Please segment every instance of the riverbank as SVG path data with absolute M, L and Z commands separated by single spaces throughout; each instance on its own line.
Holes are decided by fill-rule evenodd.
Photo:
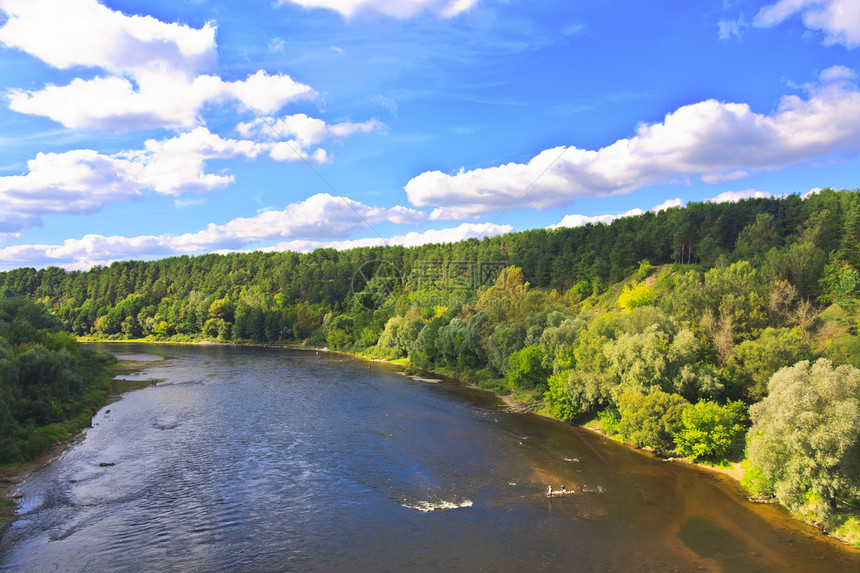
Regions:
M 0 467 L 0 540 L 17 518 L 17 501 L 20 497 L 19 488 L 32 474 L 38 472 L 58 459 L 70 448 L 85 438 L 87 427 L 79 429 L 68 438 L 58 442 L 32 460 L 16 464 Z M 151 385 L 151 381 L 115 380 L 117 376 L 128 375 L 154 365 L 157 362 L 126 360 L 106 367 L 103 376 L 110 378 L 105 399 L 96 411 L 120 399 L 125 393 Z
M 60 457 L 67 449 L 82 439 L 85 431 L 81 430 L 69 439 L 56 444 L 33 460 L 0 468 L 0 539 L 6 531 L 17 518 L 17 501 L 20 497 L 18 491 L 21 484 L 32 474 L 44 468 Z

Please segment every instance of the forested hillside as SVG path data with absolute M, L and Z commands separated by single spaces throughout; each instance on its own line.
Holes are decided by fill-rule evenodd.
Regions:
M 826 191 L 802 200 L 796 196 L 718 204 L 702 203 L 617 220 L 607 225 L 529 231 L 447 245 L 429 245 L 408 249 L 400 247 L 363 248 L 340 252 L 324 248 L 308 254 L 278 252 L 177 257 L 151 262 L 119 262 L 85 272 L 67 272 L 59 268 L 19 269 L 0 274 L 0 296 L 25 296 L 43 302 L 79 336 L 94 334 L 100 337 L 199 336 L 268 341 L 305 339 L 318 331 L 327 312 L 348 313 L 364 327 L 381 330 L 386 315 L 357 316 L 352 279 L 363 263 L 378 260 L 389 261 L 404 277 L 404 289 L 411 292 L 427 285 L 426 272 L 464 270 L 454 263 L 500 262 L 520 268 L 532 288 L 553 289 L 566 296 L 581 297 L 599 293 L 634 272 L 645 258 L 654 266 L 673 263 L 702 272 L 740 260 L 749 261 L 766 282 L 789 281 L 801 298 L 818 302 L 846 291 L 851 275 L 848 267 L 857 268 L 860 219 L 857 192 Z M 437 285 L 465 301 L 486 281 L 446 280 Z
M 413 366 L 465 377 L 566 420 L 599 419 L 602 429 L 644 448 L 716 463 L 748 457 L 747 485 L 834 527 L 844 526 L 846 508 L 857 506 L 860 491 L 860 192 L 826 190 L 803 199 L 793 196 L 718 204 L 701 203 L 579 228 L 529 231 L 447 245 L 316 251 L 310 254 L 260 253 L 180 257 L 151 262 L 121 262 L 84 272 L 22 269 L 0 274 L 0 295 L 23 296 L 46 305 L 80 337 L 168 339 L 307 343 L 403 361 Z

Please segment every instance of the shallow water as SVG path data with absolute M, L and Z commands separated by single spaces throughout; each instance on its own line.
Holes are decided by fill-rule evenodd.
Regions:
M 731 481 L 684 466 L 654 460 L 582 430 L 535 416 L 503 413 L 493 395 L 445 383 L 414 382 L 393 371 L 343 357 L 299 351 L 211 346 L 147 346 L 130 344 L 101 346 L 114 353 L 162 355 L 171 359 L 144 372 L 159 384 L 131 393 L 100 411 L 84 440 L 22 486 L 18 518 L 0 543 L 0 570 L 7 571 L 675 571 L 860 571 L 860 552 L 842 546 L 797 523 L 777 507 L 750 505 Z M 581 489 L 571 497 L 548 499 L 543 494 L 548 483 Z

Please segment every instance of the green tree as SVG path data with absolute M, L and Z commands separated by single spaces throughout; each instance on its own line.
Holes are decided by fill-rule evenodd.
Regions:
M 449 320 L 446 316 L 437 316 L 424 326 L 416 339 L 409 348 L 408 355 L 410 361 L 417 366 L 424 368 L 431 368 L 440 360 L 441 356 L 440 352 L 436 344 L 436 340 L 440 329 L 448 324 Z
M 497 277 L 493 285 L 480 293 L 476 306 L 477 310 L 487 312 L 494 324 L 506 319 L 518 321 L 522 318 L 522 304 L 531 285 L 524 280 L 523 269 L 512 266 L 502 270 Z
M 626 392 L 618 400 L 621 419 L 619 429 L 620 433 L 638 447 L 650 447 L 663 452 L 671 452 L 675 447 L 675 436 L 682 427 L 682 414 L 691 404 L 681 396 L 657 390 L 646 395 L 633 391 Z
M 460 318 L 454 318 L 445 326 L 439 328 L 437 336 L 435 338 L 435 345 L 441 357 L 447 366 L 454 369 L 457 365 L 467 326 L 467 322 Z
M 401 328 L 405 326 L 408 322 L 406 318 L 401 316 L 394 316 L 387 321 L 384 329 L 377 343 L 377 349 L 381 350 L 384 356 L 392 358 L 398 358 L 403 354 L 398 343 L 398 335 Z
M 226 322 L 231 322 L 234 320 L 235 306 L 230 300 L 221 298 L 212 302 L 208 309 L 208 318 L 220 319 Z
M 511 354 L 521 349 L 525 346 L 526 329 L 521 324 L 506 322 L 502 322 L 497 325 L 487 341 L 488 351 L 489 365 L 494 372 L 500 375 L 504 375 L 507 371 L 509 367 L 509 358 Z
M 798 509 L 810 493 L 818 498 L 817 515 L 824 521 L 840 500 L 855 503 L 860 499 L 860 370 L 846 365 L 835 367 L 825 358 L 815 362 L 803 361 L 791 367 L 781 369 L 770 379 L 768 396 L 750 409 L 752 425 L 749 431 L 748 457 L 753 466 L 759 468 L 774 485 L 773 492 L 780 501 L 792 510 Z
M 509 368 L 506 374 L 507 381 L 514 390 L 522 390 L 546 388 L 548 378 L 553 370 L 543 365 L 543 351 L 539 345 L 530 345 L 510 355 L 509 362 Z
M 769 213 L 759 213 L 756 218 L 756 221 L 743 229 L 738 236 L 736 243 L 736 248 L 740 255 L 745 258 L 751 258 L 757 256 L 763 256 L 765 253 L 779 242 L 779 236 L 777 232 L 775 223 L 774 216 Z
M 560 420 L 572 420 L 579 414 L 580 410 L 572 401 L 567 389 L 568 371 L 562 371 L 551 375 L 547 381 L 548 388 L 544 395 L 544 399 L 546 403 L 550 415 Z
M 740 442 L 745 432 L 746 408 L 742 402 L 731 402 L 723 406 L 711 401 L 701 401 L 684 410 L 682 417 L 682 427 L 675 437 L 678 452 L 684 456 L 696 460 L 702 459 L 714 462 L 722 462 L 733 455 L 735 449 L 740 449 Z
M 760 401 L 767 393 L 767 385 L 772 375 L 782 367 L 789 366 L 810 357 L 810 348 L 798 331 L 791 329 L 782 329 L 766 328 L 759 338 L 745 341 L 735 347 L 729 363 L 730 368 L 734 370 L 736 381 L 745 397 L 752 401 Z
M 540 340 L 545 356 L 545 364 L 552 366 L 554 371 L 567 370 L 575 366 L 574 347 L 578 336 L 587 327 L 587 317 L 581 316 L 574 318 L 567 318 L 558 325 L 546 328 L 541 335 Z

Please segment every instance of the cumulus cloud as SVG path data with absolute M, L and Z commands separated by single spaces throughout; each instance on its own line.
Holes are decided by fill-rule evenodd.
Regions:
M 80 239 L 67 239 L 60 245 L 16 245 L 0 249 L 0 260 L 11 268 L 19 264 L 48 266 L 55 265 L 73 269 L 87 269 L 97 264 L 107 264 L 116 260 L 165 256 L 187 253 L 236 250 L 259 241 L 304 237 L 294 243 L 305 248 L 295 250 L 311 250 L 320 246 L 341 245 L 337 248 L 351 248 L 352 241 L 335 241 L 357 231 L 366 229 L 368 224 L 387 222 L 399 224 L 418 224 L 424 219 L 424 213 L 400 206 L 390 208 L 369 206 L 353 200 L 321 193 L 300 202 L 291 204 L 281 211 L 267 211 L 250 218 L 237 218 L 221 225 L 211 224 L 199 232 L 179 235 L 150 235 L 130 237 L 89 234 Z M 509 232 L 511 228 L 487 224 L 481 225 L 468 224 L 452 230 L 432 231 L 420 234 L 414 233 L 391 239 L 392 244 L 423 244 L 419 241 L 434 242 Z M 384 239 L 368 239 L 376 244 L 386 244 Z
M 478 0 L 277 0 L 276 4 L 281 5 L 289 3 L 298 4 L 307 8 L 324 8 L 337 11 L 346 17 L 350 17 L 362 11 L 374 11 L 397 18 L 409 18 L 424 12 L 431 12 L 446 17 L 452 17 L 468 10 L 478 3 Z
M 206 193 L 232 184 L 235 178 L 229 173 L 207 173 L 206 164 L 208 160 L 241 158 L 254 159 L 264 153 L 279 161 L 314 161 L 322 164 L 331 158 L 322 147 L 311 150 L 301 144 L 320 143 L 331 137 L 342 137 L 367 129 L 373 123 L 327 126 L 318 120 L 314 120 L 324 136 L 313 135 L 309 140 L 299 138 L 299 142 L 263 141 L 224 138 L 211 132 L 205 127 L 199 127 L 172 138 L 146 140 L 142 149 L 126 150 L 110 155 L 87 149 L 56 153 L 41 153 L 28 162 L 26 174 L 0 177 L 0 203 L 5 207 L 0 213 L 0 233 L 18 232 L 41 224 L 43 216 L 49 214 L 90 214 L 98 212 L 106 203 L 142 199 L 147 191 L 173 196 Z M 192 204 L 186 199 L 183 204 Z
M 311 239 L 336 239 L 367 228 L 367 226 L 386 221 L 401 224 L 419 224 L 425 217 L 420 211 L 398 206 L 392 208 L 372 207 L 344 197 L 337 197 L 321 192 L 301 202 L 288 205 L 285 210 L 270 210 L 249 218 L 237 218 L 223 225 L 210 224 L 207 228 L 196 233 L 190 233 L 171 238 L 170 243 L 173 248 L 185 251 L 208 249 L 236 248 L 259 241 L 289 237 L 301 237 Z
M 497 225 L 490 223 L 465 223 L 456 227 L 441 229 L 432 229 L 421 233 L 413 232 L 384 239 L 379 237 L 337 241 L 320 241 L 298 240 L 282 242 L 261 251 L 284 251 L 309 252 L 319 248 L 331 248 L 342 250 L 364 247 L 395 245 L 411 247 L 427 244 L 442 244 L 461 241 L 471 238 L 480 238 L 494 236 L 512 232 L 514 227 L 507 225 Z
M 49 214 L 89 214 L 97 212 L 107 203 L 141 199 L 145 190 L 168 195 L 206 192 L 231 184 L 233 176 L 205 173 L 205 164 L 208 159 L 242 157 L 253 158 L 265 149 L 263 145 L 248 141 L 224 139 L 202 127 L 176 137 L 164 140 L 147 140 L 142 150 L 125 151 L 112 155 L 105 155 L 90 149 L 74 150 L 62 153 L 40 153 L 28 162 L 26 174 L 0 177 L 0 202 L 4 207 L 0 215 L 0 233 L 15 232 L 41 224 L 43 216 Z
M 860 46 L 860 4 L 855 0 L 781 0 L 762 8 L 753 20 L 753 24 L 758 27 L 772 27 L 799 13 L 806 28 L 825 32 L 825 45 L 840 44 L 850 49 Z
M 49 85 L 37 90 L 12 90 L 7 93 L 10 108 L 20 113 L 47 117 L 69 128 L 89 128 L 114 131 L 129 131 L 159 128 L 186 128 L 199 124 L 199 113 L 206 104 L 229 102 L 257 113 L 273 113 L 288 103 L 316 96 L 312 89 L 283 74 L 270 75 L 261 70 L 243 80 L 227 81 L 209 73 L 217 64 L 214 24 L 207 24 L 201 29 L 161 22 L 149 16 L 128 16 L 109 9 L 93 0 L 0 0 L 0 7 L 8 14 L 8 21 L 0 30 L 0 42 L 31 54 L 54 67 L 62 69 L 79 66 L 97 68 L 109 73 L 90 79 L 78 78 L 65 85 Z
M 362 123 L 342 122 L 329 125 L 322 120 L 302 114 L 295 114 L 278 119 L 267 117 L 239 124 L 236 129 L 244 137 L 271 141 L 270 154 L 274 160 L 288 160 L 295 159 L 297 153 L 307 157 L 309 153 L 319 163 L 326 163 L 331 157 L 323 150 L 318 149 L 310 153 L 311 148 L 315 147 L 326 141 L 339 141 L 351 135 L 384 131 L 386 126 L 374 118 Z
M 64 213 L 95 213 L 109 202 L 137 199 L 141 197 L 140 190 L 132 183 L 133 177 L 129 172 L 129 161 L 102 155 L 92 150 L 76 150 L 64 153 L 39 153 L 36 158 L 28 161 L 28 174 L 0 177 L 0 203 L 4 204 L 0 216 L 0 232 L 9 233 L 40 225 L 44 215 Z
M 774 169 L 844 150 L 856 151 L 860 138 L 860 95 L 847 69 L 838 67 L 824 70 L 817 83 L 803 86 L 807 93 L 806 99 L 793 95 L 783 97 L 777 109 L 766 115 L 753 112 L 747 104 L 727 103 L 709 100 L 683 107 L 667 115 L 662 123 L 639 125 L 635 137 L 623 139 L 596 151 L 567 147 L 546 150 L 525 164 L 510 163 L 505 165 L 450 174 L 434 171 L 422 173 L 404 186 L 409 200 L 414 206 L 433 206 L 432 219 L 467 219 L 515 206 L 542 209 L 564 205 L 587 196 L 606 196 L 623 194 L 644 186 L 665 183 L 699 173 L 705 181 L 730 180 L 750 171 Z
M 771 193 L 754 189 L 746 189 L 748 190 L 734 191 L 726 191 L 710 199 L 706 200 L 706 202 L 714 203 L 737 202 L 745 199 L 758 198 L 770 198 L 774 196 Z
M 556 229 L 564 227 L 577 227 L 589 224 L 610 224 L 615 220 L 625 217 L 641 215 L 643 211 L 637 207 L 621 214 L 607 214 L 592 216 L 588 216 L 577 214 L 566 215 L 559 224 L 551 225 L 547 229 Z M 755 198 L 769 198 L 774 196 L 770 193 L 753 189 L 738 191 L 727 191 L 704 201 L 712 203 L 735 202 L 746 199 Z M 669 199 L 649 210 L 655 213 L 671 208 L 685 206 L 686 202 L 680 198 Z
M 164 23 L 149 16 L 129 16 L 113 11 L 94 0 L 0 0 L 0 8 L 9 16 L 6 25 L 0 29 L 0 42 L 31 54 L 56 68 L 64 69 L 76 66 L 98 67 L 116 73 L 148 69 L 154 71 L 168 69 L 183 72 L 190 77 L 214 67 L 217 62 L 214 24 L 207 24 L 200 30 L 177 24 Z
M 640 209 L 634 208 L 622 214 L 608 214 L 592 216 L 587 216 L 579 214 L 574 214 L 566 215 L 560 223 L 547 227 L 551 229 L 566 227 L 570 228 L 584 226 L 588 224 L 608 224 L 617 219 L 625 217 L 641 215 L 644 212 Z
M 260 70 L 243 81 L 227 82 L 216 76 L 201 75 L 191 79 L 180 73 L 158 72 L 140 72 L 134 73 L 135 85 L 128 78 L 115 76 L 99 77 L 90 80 L 76 79 L 64 86 L 50 85 L 42 89 L 33 91 L 15 89 L 8 91 L 9 108 L 23 114 L 45 116 L 69 128 L 88 128 L 119 132 L 163 128 L 185 128 L 199 124 L 199 113 L 204 104 L 231 101 L 235 101 L 241 108 L 260 113 L 272 113 L 288 103 L 312 97 L 316 94 L 309 86 L 296 82 L 284 75 L 270 75 Z
M 655 213 L 668 209 L 678 207 L 682 207 L 685 205 L 685 201 L 678 197 L 671 199 L 669 199 L 651 209 Z

